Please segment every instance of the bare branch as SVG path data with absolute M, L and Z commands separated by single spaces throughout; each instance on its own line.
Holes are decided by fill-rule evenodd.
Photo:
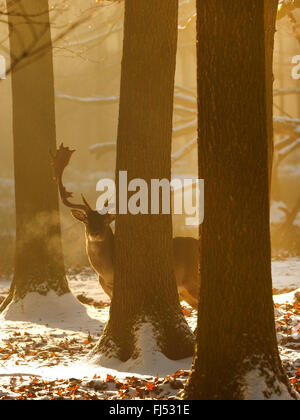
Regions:
M 57 98 L 71 101 L 75 102 L 86 103 L 117 103 L 119 100 L 119 95 L 105 97 L 101 96 L 83 97 L 74 96 L 58 92 L 56 92 L 56 96 Z
M 294 10 L 298 8 L 300 8 L 300 0 L 279 0 L 279 5 L 278 9 L 277 18 L 279 20 L 287 16 Z
M 187 154 L 191 152 L 197 145 L 197 136 L 196 136 L 189 142 L 179 150 L 173 154 L 172 155 L 172 162 L 174 163 L 181 159 Z
M 278 152 L 278 160 L 280 164 L 286 157 L 299 148 L 300 148 L 300 138 L 298 138 L 298 139 L 294 141 L 289 145 L 282 149 Z
M 25 67 L 46 53 L 49 48 L 54 44 L 62 39 L 69 33 L 88 20 L 88 17 L 85 17 L 69 26 L 66 30 L 61 33 L 51 42 L 47 42 L 36 48 L 37 40 L 34 40 L 30 46 L 22 52 L 20 56 L 14 58 L 14 59 L 10 66 L 6 71 L 6 75 L 8 75 L 15 69 L 19 70 Z M 47 28 L 45 30 L 40 36 L 41 39 L 43 35 L 46 32 Z
M 179 137 L 188 134 L 193 133 L 197 130 L 197 126 L 198 122 L 197 118 L 194 119 L 184 124 L 177 127 L 173 127 L 173 133 L 175 137 Z
M 294 94 L 298 94 L 300 93 L 300 89 L 296 89 L 292 88 L 294 89 L 277 89 L 273 90 L 273 96 L 278 96 Z

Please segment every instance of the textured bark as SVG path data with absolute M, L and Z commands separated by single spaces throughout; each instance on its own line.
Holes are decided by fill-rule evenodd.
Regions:
M 268 124 L 270 88 L 266 89 L 266 80 L 271 77 L 270 66 L 266 64 L 264 5 L 262 0 L 229 1 L 225 0 L 198 0 L 198 95 L 199 115 L 199 177 L 205 179 L 206 186 L 205 205 L 205 220 L 201 230 L 202 247 L 200 256 L 201 288 L 196 352 L 192 371 L 184 395 L 185 399 L 245 399 L 246 374 L 258 369 L 267 386 L 265 397 L 280 395 L 280 386 L 292 394 L 288 380 L 283 370 L 277 346 L 272 295 L 271 258 L 269 223 L 268 140 Z
M 10 295 L 2 306 L 2 311 L 12 297 L 16 299 L 22 298 L 29 292 L 37 292 L 46 296 L 48 291 L 53 290 L 59 295 L 69 292 L 65 274 L 62 250 L 60 223 L 58 209 L 58 195 L 50 162 L 49 150 L 56 151 L 56 143 L 53 64 L 51 47 L 46 47 L 42 55 L 33 59 L 29 57 L 23 57 L 20 66 L 15 66 L 11 74 L 12 84 L 15 184 L 16 216 L 16 235 L 15 268 L 14 279 Z M 22 57 L 25 51 L 32 45 L 40 46 L 46 44 L 51 45 L 51 38 L 47 0 L 21 0 L 17 2 L 8 2 L 8 12 L 10 48 L 12 57 Z M 29 20 L 23 17 L 15 17 L 19 14 L 35 16 Z
M 266 65 L 266 88 L 267 94 L 266 98 L 267 114 L 267 122 L 268 144 L 269 177 L 269 193 L 271 194 L 272 175 L 273 163 L 274 150 L 273 133 L 273 85 L 274 81 L 273 70 L 273 64 L 274 42 L 275 36 L 276 20 L 278 5 L 278 0 L 264 0 L 265 9 L 264 13 L 265 31 L 265 43 Z
M 127 0 L 125 4 L 125 20 L 118 141 L 117 146 L 117 171 L 128 170 L 128 182 L 134 178 L 142 178 L 150 184 L 151 179 L 171 178 L 171 150 L 173 101 L 177 37 L 178 2 L 174 0 Z M 136 345 L 136 333 L 140 324 L 147 322 L 153 324 L 155 337 L 159 350 L 170 359 L 179 359 L 193 354 L 193 336 L 182 314 L 178 297 L 172 259 L 172 221 L 170 215 L 118 215 L 116 223 L 115 248 L 115 265 L 114 288 L 110 317 L 107 327 L 95 351 L 109 355 L 113 355 L 124 361 L 132 357 L 137 357 L 140 350 Z

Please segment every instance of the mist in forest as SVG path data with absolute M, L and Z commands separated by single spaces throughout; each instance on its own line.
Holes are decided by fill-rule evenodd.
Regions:
M 154 415 L 190 414 L 193 400 L 300 400 L 299 329 L 300 299 L 299 278 L 300 256 L 300 0 L 8 0 L 0 4 L 0 195 L 0 400 L 110 399 L 100 413 L 141 415 L 151 412 L 142 405 L 127 407 L 124 400 L 175 400 L 170 404 L 154 405 Z M 115 405 L 110 400 L 123 400 Z
M 99 195 L 96 191 L 96 184 L 102 178 L 114 178 L 115 169 L 121 68 L 123 35 L 124 4 L 112 3 L 105 7 L 97 7 L 93 1 L 77 0 L 68 3 L 56 0 L 49 3 L 56 10 L 52 15 L 52 31 L 55 85 L 57 141 L 77 150 L 65 175 L 66 183 L 78 198 L 82 192 L 94 208 Z M 271 220 L 274 233 L 297 203 L 300 183 L 300 150 L 297 144 L 297 128 L 300 122 L 300 111 L 299 80 L 295 79 L 297 72 L 293 59 L 299 52 L 299 43 L 294 35 L 292 23 L 286 18 L 278 21 L 275 41 L 274 70 L 275 82 L 274 87 L 275 145 L 288 138 L 288 142 L 276 151 L 273 176 L 272 205 Z M 172 172 L 174 177 L 197 177 L 197 165 L 196 36 L 195 0 L 181 3 L 179 10 L 179 28 L 175 86 Z M 14 180 L 11 79 L 9 74 L 6 79 L 0 81 L 1 102 L 0 107 L 0 135 L 0 189 L 1 193 L 0 220 L 0 272 L 5 273 L 12 271 L 15 228 L 14 201 Z M 61 205 L 61 212 L 64 250 L 67 266 L 88 265 L 83 243 L 83 229 L 70 215 L 68 210 Z M 273 256 L 300 255 L 300 216 L 296 216 L 283 239 L 274 237 Z M 185 226 L 184 217 L 174 216 L 174 235 L 198 237 L 198 228 Z M 4 24 L 0 25 L 1 39 L 7 39 L 2 45 L 2 53 L 9 68 L 8 43 L 8 27 Z M 63 38 L 55 41 L 61 32 L 66 29 L 66 22 L 79 22 L 82 17 L 87 18 L 84 22 L 68 32 Z M 300 11 L 294 11 L 294 16 L 300 20 Z M 279 121 L 276 117 L 286 118 Z

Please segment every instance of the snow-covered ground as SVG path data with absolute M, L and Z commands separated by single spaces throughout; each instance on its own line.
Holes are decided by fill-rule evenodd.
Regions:
M 297 258 L 291 258 L 284 260 L 275 260 L 272 262 L 273 286 L 274 294 L 284 293 L 298 289 L 300 286 L 300 260 Z
M 159 398 L 174 399 L 184 386 L 192 360 L 170 361 L 152 349 L 150 343 L 142 359 L 124 364 L 115 363 L 109 367 L 101 367 L 90 358 L 89 353 L 101 335 L 109 314 L 109 300 L 99 286 L 96 275 L 88 267 L 82 271 L 69 273 L 69 282 L 73 293 L 83 304 L 70 295 L 59 298 L 50 295 L 44 300 L 34 295 L 29 295 L 22 304 L 8 310 L 0 318 L 0 399 L 122 399 L 126 398 L 146 399 Z M 273 261 L 274 290 L 278 293 L 289 290 L 294 292 L 274 296 L 278 338 L 283 361 L 293 384 L 300 388 L 300 260 L 291 259 L 284 261 Z M 191 327 L 196 328 L 196 313 L 184 304 L 184 312 Z M 0 281 L 0 298 L 7 294 L 10 281 Z M 139 338 L 144 342 L 151 335 L 146 325 Z

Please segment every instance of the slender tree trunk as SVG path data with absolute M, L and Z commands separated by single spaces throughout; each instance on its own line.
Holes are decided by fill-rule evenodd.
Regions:
M 273 67 L 274 44 L 275 36 L 276 20 L 278 5 L 278 0 L 264 0 L 265 7 L 264 11 L 265 33 L 265 43 L 266 65 L 266 82 L 267 98 L 266 102 L 267 110 L 267 123 L 268 145 L 269 176 L 269 193 L 271 194 L 272 175 L 274 148 L 273 115 L 273 82 L 274 84 Z
M 49 151 L 56 151 L 56 141 L 54 87 L 52 48 L 48 47 L 43 51 L 43 55 L 34 59 L 24 56 L 24 51 L 29 50 L 33 44 L 37 49 L 41 45 L 47 44 L 51 45 L 51 38 L 48 5 L 48 0 L 20 0 L 16 2 L 8 1 L 8 12 L 10 48 L 12 60 L 16 57 L 22 57 L 20 64 L 14 68 L 11 75 L 12 85 L 15 184 L 16 214 L 16 235 L 15 268 L 13 284 L 8 298 L 2 305 L 2 311 L 12 297 L 17 300 L 23 298 L 29 292 L 37 292 L 45 296 L 52 289 L 59 295 L 69 292 L 67 281 L 65 275 L 63 256 L 62 251 L 57 189 L 53 176 L 49 155 Z M 24 17 L 15 16 L 19 14 Z
M 200 268 L 201 272 L 201 294 L 199 306 L 199 320 L 196 352 L 192 371 L 183 398 L 216 400 L 229 399 L 276 398 L 294 396 L 281 364 L 276 339 L 272 293 L 270 235 L 269 225 L 268 148 L 267 100 L 271 90 L 266 88 L 266 69 L 270 70 L 265 61 L 264 1 L 260 0 L 197 0 L 199 119 L 199 171 L 206 184 L 205 207 L 206 218 L 202 227 Z
M 120 170 L 128 170 L 128 182 L 135 178 L 142 178 L 150 185 L 151 179 L 171 179 L 171 149 L 173 100 L 177 39 L 178 0 L 125 0 L 125 27 L 122 69 L 119 126 L 117 149 L 117 175 Z M 114 356 L 123 361 L 137 357 L 143 350 L 140 340 L 142 334 L 147 331 L 147 345 L 151 346 L 149 340 L 153 339 L 158 350 L 171 359 L 180 359 L 193 354 L 193 336 L 182 314 L 175 281 L 172 257 L 172 221 L 170 215 L 118 215 L 116 223 L 114 289 L 109 322 L 95 352 Z M 150 332 L 144 325 L 150 325 Z

